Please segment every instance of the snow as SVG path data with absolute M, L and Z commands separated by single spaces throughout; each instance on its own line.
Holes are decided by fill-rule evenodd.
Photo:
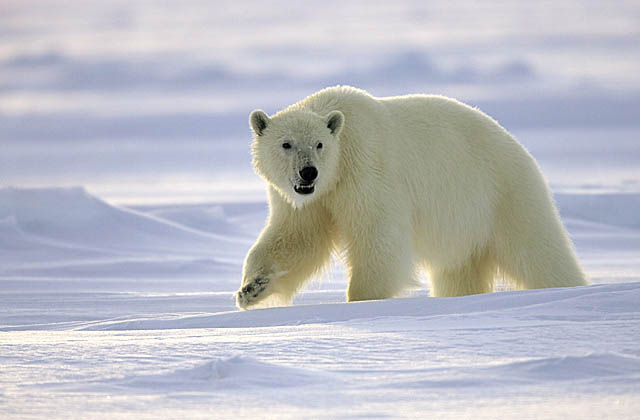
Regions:
M 463 1 L 338 2 L 273 2 L 268 9 L 251 2 L 170 1 L 165 2 L 68 0 L 3 4 L 0 51 L 0 419 L 82 418 L 500 418 L 637 418 L 640 413 L 640 47 L 637 2 L 483 2 L 472 7 Z M 518 291 L 502 286 L 498 293 L 457 298 L 428 298 L 428 285 L 398 299 L 344 304 L 346 282 L 343 267 L 336 261 L 288 307 L 237 311 L 232 293 L 239 287 L 242 260 L 267 218 L 264 185 L 251 169 L 247 116 L 256 107 L 272 113 L 316 90 L 335 83 L 355 84 L 380 96 L 422 91 L 458 97 L 495 117 L 531 151 L 549 180 L 560 212 L 593 285 L 579 288 Z
M 525 418 L 572 415 L 582 418 L 633 418 L 640 408 L 637 391 L 640 383 L 640 258 L 640 239 L 637 214 L 608 219 L 605 213 L 640 206 L 636 195 L 559 195 L 557 200 L 587 268 L 597 285 L 576 288 L 502 292 L 456 298 L 427 298 L 423 290 L 412 297 L 344 304 L 344 280 L 340 273 L 302 295 L 294 306 L 236 312 L 232 293 L 238 285 L 242 257 L 251 243 L 244 233 L 262 224 L 266 211 L 265 205 L 243 204 L 148 206 L 135 211 L 110 205 L 79 188 L 51 188 L 43 189 L 2 188 L 3 266 L 0 270 L 0 352 L 2 358 L 0 408 L 4 418 L 93 417 L 228 417 L 420 417 L 424 411 L 442 419 L 469 415 L 471 408 L 478 419 L 517 414 Z M 193 228 L 200 225 L 227 233 L 222 235 Z M 223 264 L 216 255 L 228 255 Z M 616 270 L 628 270 L 625 277 Z

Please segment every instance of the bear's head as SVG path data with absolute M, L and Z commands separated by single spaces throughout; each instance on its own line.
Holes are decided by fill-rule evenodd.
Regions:
M 337 180 L 340 152 L 340 135 L 344 122 L 344 115 L 339 111 L 333 111 L 324 116 L 305 110 L 286 110 L 269 118 L 262 110 L 254 110 L 250 116 L 250 125 L 254 134 L 254 140 L 252 146 L 253 164 L 257 173 L 278 190 L 281 195 L 296 208 L 300 208 L 333 188 Z

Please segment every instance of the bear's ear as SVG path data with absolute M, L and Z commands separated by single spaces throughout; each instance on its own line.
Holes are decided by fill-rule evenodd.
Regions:
M 251 128 L 257 136 L 261 136 L 268 125 L 270 121 L 269 117 L 267 115 L 264 111 L 258 109 L 251 112 L 249 120 Z
M 344 116 L 342 112 L 336 110 L 329 113 L 326 118 L 327 126 L 333 135 L 337 135 L 341 132 L 344 122 Z

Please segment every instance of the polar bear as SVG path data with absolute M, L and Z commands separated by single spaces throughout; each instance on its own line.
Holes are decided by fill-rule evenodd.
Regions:
M 342 256 L 348 269 L 347 301 L 391 298 L 418 286 L 416 276 L 419 268 L 427 271 L 431 296 L 456 296 L 492 292 L 495 275 L 499 274 L 521 289 L 586 285 L 587 281 L 554 204 L 549 189 L 534 158 L 501 125 L 479 110 L 447 97 L 423 94 L 378 98 L 356 88 L 341 86 L 324 89 L 272 116 L 256 109 L 249 117 L 254 136 L 252 151 L 254 169 L 268 184 L 269 216 L 266 226 L 244 260 L 242 284 L 235 297 L 239 308 L 290 303 L 307 279 L 326 265 L 332 253 Z

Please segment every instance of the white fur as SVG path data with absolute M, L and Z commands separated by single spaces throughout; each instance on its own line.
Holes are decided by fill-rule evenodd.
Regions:
M 255 170 L 268 182 L 270 214 L 266 227 L 248 254 L 244 264 L 242 286 L 236 297 L 239 308 L 260 304 L 288 303 L 311 275 L 324 267 L 333 251 L 345 257 L 349 274 L 348 301 L 391 298 L 416 285 L 415 275 L 419 267 L 427 271 L 433 296 L 456 296 L 493 291 L 493 279 L 499 272 L 519 288 L 565 287 L 588 284 L 556 209 L 549 189 L 534 159 L 504 128 L 480 111 L 446 97 L 427 95 L 374 98 L 364 91 L 349 87 L 332 87 L 316 93 L 269 118 L 259 110 L 252 113 L 251 122 L 254 133 L 253 153 Z M 314 193 L 302 196 L 294 191 L 299 169 L 310 162 L 319 169 Z M 327 127 L 329 117 L 334 117 L 333 132 Z M 293 146 L 285 151 L 281 143 L 288 142 Z

